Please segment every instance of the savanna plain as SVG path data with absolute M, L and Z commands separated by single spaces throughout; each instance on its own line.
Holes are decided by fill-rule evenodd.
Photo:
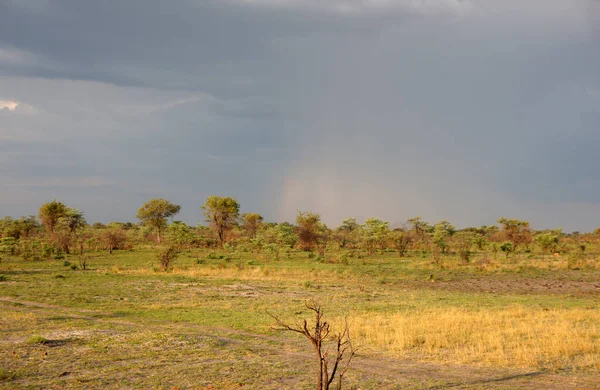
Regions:
M 0 265 L 0 388 L 306 389 L 314 388 L 318 368 L 313 346 L 299 333 L 280 331 L 274 316 L 291 325 L 314 320 L 306 302 L 318 302 L 333 330 L 348 327 L 355 355 L 344 377 L 343 389 L 600 389 L 600 247 L 591 234 L 584 249 L 573 236 L 561 237 L 563 248 L 574 247 L 570 252 L 556 248 L 546 252 L 532 242 L 517 252 L 488 243 L 480 249 L 470 243 L 468 256 L 450 247 L 437 250 L 415 242 L 400 251 L 386 245 L 372 247 L 329 241 L 314 251 L 286 245 L 284 250 L 237 245 L 180 245 L 170 263 L 161 265 L 163 244 L 142 240 L 119 249 L 88 246 L 65 251 L 45 249 L 52 255 L 35 257 L 4 253 Z
M 537 260 L 539 268 L 529 264 L 533 261 L 524 259 L 461 266 L 455 258 L 444 259 L 443 267 L 417 255 L 400 258 L 392 253 L 352 258 L 345 265 L 336 261 L 334 252 L 330 262 L 319 262 L 300 252 L 279 260 L 249 255 L 232 258 L 226 252 L 197 250 L 184 253 L 169 272 L 158 271 L 152 250 L 138 250 L 90 255 L 87 271 L 69 268 L 78 259 L 29 261 L 13 258 L 3 259 L 0 303 L 2 307 L 0 357 L 3 388 L 115 387 L 186 388 L 311 388 L 314 368 L 311 347 L 303 338 L 272 330 L 273 321 L 267 311 L 292 320 L 311 317 L 303 311 L 305 300 L 318 300 L 331 320 L 340 324 L 347 315 L 358 353 L 347 375 L 347 384 L 362 388 L 596 388 L 600 386 L 600 326 L 598 270 L 567 270 L 561 259 Z

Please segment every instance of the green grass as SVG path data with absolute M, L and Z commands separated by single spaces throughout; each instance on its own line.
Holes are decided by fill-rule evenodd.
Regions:
M 39 335 L 32 335 L 27 339 L 27 343 L 32 344 L 46 344 L 50 341 L 49 340 Z
M 343 258 L 339 252 L 328 253 L 323 262 L 302 252 L 276 260 L 271 255 L 200 250 L 184 253 L 169 272 L 159 271 L 154 252 L 147 250 L 89 253 L 89 270 L 70 269 L 68 265 L 77 263 L 77 255 L 58 260 L 25 261 L 15 258 L 3 259 L 0 270 L 6 281 L 0 284 L 0 305 L 5 314 L 0 321 L 0 329 L 6 337 L 0 345 L 0 365 L 6 373 L 19 372 L 18 376 L 7 376 L 3 381 L 14 382 L 14 387 L 161 387 L 165 386 L 235 388 L 241 384 L 249 388 L 306 388 L 311 386 L 312 376 L 310 350 L 303 340 L 274 332 L 269 311 L 292 321 L 304 319 L 303 304 L 308 298 L 320 302 L 329 317 L 377 315 L 440 308 L 462 308 L 474 311 L 500 310 L 517 305 L 538 309 L 600 308 L 598 294 L 582 294 L 575 289 L 526 292 L 518 288 L 495 291 L 506 283 L 526 286 L 530 283 L 577 283 L 598 280 L 600 275 L 596 269 L 570 270 L 512 266 L 527 259 L 511 259 L 494 270 L 478 267 L 476 255 L 473 264 L 463 265 L 456 258 L 445 257 L 441 265 L 417 254 L 400 259 L 395 253 Z M 365 388 L 393 388 L 399 379 L 392 374 L 365 371 L 349 372 L 349 383 L 360 384 Z M 451 381 L 442 374 L 437 378 L 424 378 L 416 373 L 402 380 L 406 387 L 418 388 L 431 381 L 437 384 Z M 493 286 L 488 290 L 468 287 L 473 280 Z M 374 359 L 373 351 L 365 352 L 364 359 Z M 383 358 L 395 359 L 381 351 Z M 490 371 L 492 376 L 506 371 Z

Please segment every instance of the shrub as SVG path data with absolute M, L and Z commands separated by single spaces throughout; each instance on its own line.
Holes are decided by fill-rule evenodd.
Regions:
M 581 268 L 585 266 L 585 259 L 584 252 L 577 251 L 577 252 L 569 254 L 568 258 L 567 259 L 567 265 L 568 269 L 572 270 L 576 270 Z
M 460 250 L 458 253 L 461 260 L 465 263 L 469 263 L 472 255 L 472 252 L 469 250 Z
M 170 265 L 179 255 L 179 251 L 172 245 L 167 245 L 169 246 L 164 246 L 159 248 L 156 252 L 156 254 L 159 260 L 161 267 L 163 271 L 167 271 Z
M 42 251 L 42 256 L 49 259 L 54 252 L 54 248 L 53 246 L 46 243 L 42 243 L 42 248 L 41 253 Z
M 340 257 L 340 262 L 344 265 L 348 265 L 349 263 L 349 254 L 347 251 L 343 253 L 342 254 Z
M 88 261 L 88 257 L 86 256 L 80 256 L 78 260 L 79 266 L 79 267 L 81 270 L 85 270 L 87 269 Z
M 513 252 L 513 244 L 509 242 L 505 242 L 501 244 L 499 248 L 501 251 L 505 253 L 507 259 L 511 252 Z
M 11 237 L 0 238 L 0 254 L 13 255 L 17 254 L 16 253 L 17 246 L 17 242 L 15 238 Z
M 49 340 L 41 336 L 37 335 L 32 335 L 27 339 L 27 343 L 32 344 L 46 344 L 50 341 Z
M 223 259 L 226 257 L 223 255 L 218 255 L 214 252 L 210 252 L 206 257 L 206 259 L 215 260 L 219 259 Z

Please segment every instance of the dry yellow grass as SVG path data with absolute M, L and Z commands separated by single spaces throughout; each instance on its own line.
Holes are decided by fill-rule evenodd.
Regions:
M 307 280 L 311 280 L 315 282 L 358 282 L 361 280 L 360 276 L 344 272 L 340 273 L 323 270 L 312 270 L 288 268 L 271 268 L 267 266 L 256 266 L 238 267 L 234 264 L 223 267 L 216 266 L 201 268 L 195 268 L 175 266 L 167 272 L 174 275 L 202 278 L 230 279 L 243 280 L 282 281 L 295 281 L 302 283 Z M 149 275 L 154 275 L 158 272 L 151 268 L 129 269 L 124 269 L 117 266 L 112 266 L 111 271 L 116 274 Z M 105 272 L 103 269 L 98 272 Z
M 9 326 L 9 325 L 19 321 L 31 323 L 37 320 L 36 316 L 31 313 L 27 313 L 15 312 L 4 309 L 1 317 L 0 315 L 0 329 L 2 329 Z
M 385 350 L 395 354 L 417 356 L 425 360 L 460 363 L 558 369 L 566 368 L 600 370 L 600 311 L 590 309 L 559 309 L 555 310 L 533 309 L 516 306 L 500 310 L 485 310 L 477 311 L 455 308 L 434 308 L 387 315 L 352 315 L 351 328 L 355 338 L 368 349 Z

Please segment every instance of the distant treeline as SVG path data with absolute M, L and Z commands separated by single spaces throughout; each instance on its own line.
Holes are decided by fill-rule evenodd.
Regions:
M 361 224 L 354 218 L 348 218 L 335 228 L 330 228 L 323 223 L 319 214 L 299 211 L 294 224 L 266 222 L 261 215 L 254 213 L 240 214 L 240 204 L 235 198 L 210 196 L 202 207 L 208 224 L 194 227 L 180 221 L 169 222 L 182 208 L 162 198 L 153 199 L 143 204 L 137 214 L 138 222 L 87 223 L 83 212 L 55 200 L 42 204 L 37 215 L 15 219 L 7 216 L 0 221 L 0 255 L 20 256 L 26 259 L 38 259 L 78 252 L 106 250 L 110 252 L 151 244 L 164 244 L 182 249 L 199 248 L 221 248 L 252 252 L 270 252 L 277 256 L 289 250 L 315 251 L 323 257 L 326 250 L 366 251 L 369 255 L 382 251 L 396 251 L 400 257 L 411 251 L 429 253 L 435 258 L 444 255 L 456 255 L 467 263 L 473 253 L 485 251 L 506 256 L 520 252 L 537 251 L 550 254 L 570 253 L 583 254 L 590 245 L 600 242 L 600 228 L 590 233 L 563 233 L 561 229 L 549 230 L 532 230 L 528 221 L 504 218 L 500 218 L 495 225 L 458 229 L 446 220 L 431 224 L 418 217 L 408 219 L 403 226 L 391 229 L 387 221 L 370 217 Z

